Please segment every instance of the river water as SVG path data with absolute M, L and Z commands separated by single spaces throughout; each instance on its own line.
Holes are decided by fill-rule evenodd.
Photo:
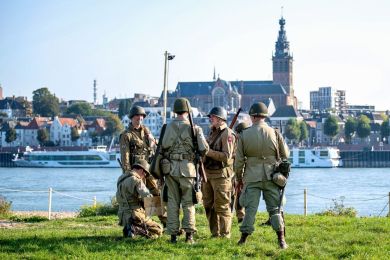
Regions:
M 12 203 L 12 210 L 48 210 L 48 190 L 51 186 L 54 191 L 52 195 L 52 211 L 78 211 L 82 205 L 92 205 L 95 195 L 97 201 L 103 203 L 109 202 L 111 197 L 115 196 L 116 188 L 116 180 L 121 173 L 121 169 L 80 169 L 18 168 L 0 168 L 0 194 Z M 358 212 L 358 216 L 385 216 L 389 211 L 388 206 L 390 187 L 390 168 L 344 168 L 322 169 L 295 169 L 290 173 L 289 181 L 286 187 L 286 195 L 287 201 L 284 212 L 291 214 L 303 214 L 304 189 L 307 188 L 307 196 L 308 214 L 321 212 L 334 205 L 334 198 L 340 203 L 343 198 L 343 202 L 346 207 L 354 207 Z M 265 206 L 261 199 L 259 210 L 264 212 Z

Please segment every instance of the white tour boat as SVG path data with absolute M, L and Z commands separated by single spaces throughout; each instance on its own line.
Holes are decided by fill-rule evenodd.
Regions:
M 313 148 L 292 148 L 290 151 L 290 157 L 289 159 L 291 163 L 291 167 L 300 168 L 326 168 L 337 167 L 341 166 L 341 163 L 339 149 L 332 147 L 317 147 Z
M 101 145 L 99 146 L 93 147 L 86 151 L 35 151 L 27 146 L 26 150 L 20 158 L 16 155 L 13 161 L 17 166 L 22 167 L 67 168 L 119 168 L 120 166 L 116 158 L 120 158 L 120 154 L 113 151 L 107 151 L 105 146 Z

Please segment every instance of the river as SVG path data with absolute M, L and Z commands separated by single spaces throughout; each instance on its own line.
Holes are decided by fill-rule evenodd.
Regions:
M 120 169 L 69 169 L 57 168 L 53 169 L 45 168 L 0 168 L 0 195 L 11 201 L 13 210 L 48 210 L 48 190 L 51 186 L 54 191 L 52 195 L 52 211 L 78 211 L 82 205 L 92 204 L 95 195 L 97 202 L 108 203 L 111 197 L 115 196 L 116 188 L 116 180 L 121 173 Z M 340 202 L 342 197 L 345 207 L 354 207 L 358 212 L 358 216 L 385 216 L 388 212 L 388 206 L 390 187 L 390 168 L 348 168 L 314 169 L 294 169 L 290 174 L 289 182 L 286 187 L 286 194 L 287 202 L 285 208 L 286 214 L 303 214 L 304 199 L 303 194 L 306 187 L 307 195 L 308 214 L 321 212 L 334 205 L 333 198 Z M 259 210 L 264 212 L 265 206 L 261 199 Z

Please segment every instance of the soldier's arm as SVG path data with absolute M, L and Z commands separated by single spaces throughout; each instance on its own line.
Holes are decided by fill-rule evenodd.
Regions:
M 207 153 L 209 150 L 209 146 L 203 134 L 203 133 L 202 129 L 198 126 L 196 128 L 197 139 L 199 151 L 202 155 L 208 154 Z
M 141 180 L 138 180 L 136 186 L 136 190 L 138 194 L 139 194 L 141 198 L 150 197 L 152 197 L 153 196 L 149 190 Z
M 156 179 L 152 176 L 148 176 L 146 179 L 146 186 L 149 190 L 154 196 L 159 196 L 160 192 L 159 191 L 158 185 Z
M 240 181 L 242 180 L 244 171 L 245 159 L 243 148 L 242 135 L 241 138 L 238 139 L 237 149 L 236 150 L 236 155 L 234 163 L 234 171 L 237 177 L 237 180 Z
M 131 171 L 131 167 L 129 159 L 130 159 L 130 145 L 129 140 L 125 132 L 120 135 L 120 149 L 122 166 L 122 170 L 127 173 Z
M 220 161 L 226 163 L 231 159 L 233 158 L 233 153 L 235 142 L 235 138 L 233 134 L 229 131 L 227 130 L 221 135 L 222 141 L 222 151 L 216 151 L 210 148 L 210 149 L 206 155 L 211 158 L 217 161 Z

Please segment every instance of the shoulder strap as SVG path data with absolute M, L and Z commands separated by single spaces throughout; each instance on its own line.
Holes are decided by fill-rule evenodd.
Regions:
M 219 138 L 222 134 L 227 128 L 226 128 L 222 130 L 217 130 L 219 131 L 215 138 L 214 139 L 210 144 L 209 147 L 213 148 L 216 143 L 219 139 Z
M 280 139 L 280 135 L 279 135 L 280 133 L 275 129 L 274 129 L 276 137 L 277 142 L 276 149 L 277 155 L 276 157 L 277 161 L 280 161 L 281 158 L 280 157 L 279 147 Z

